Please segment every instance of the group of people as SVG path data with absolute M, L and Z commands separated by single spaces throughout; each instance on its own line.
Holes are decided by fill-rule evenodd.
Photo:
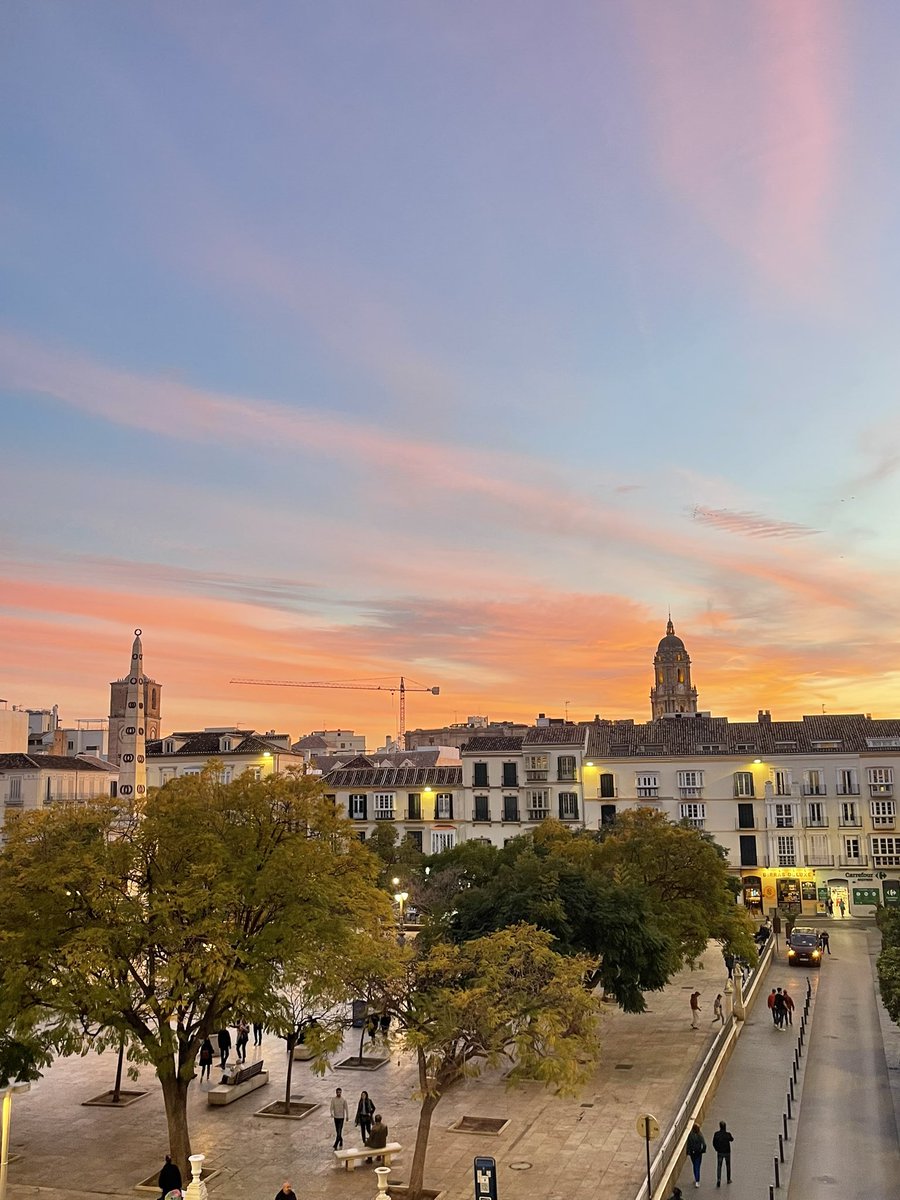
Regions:
M 700 1014 L 701 1010 L 700 999 L 701 993 L 695 990 L 691 995 L 690 999 L 691 1021 L 691 1029 L 700 1029 Z M 724 1004 L 722 993 L 718 993 L 714 999 L 712 1023 L 718 1023 L 725 1024 Z
M 720 1187 L 724 1167 L 727 1185 L 732 1182 L 731 1167 L 731 1149 L 734 1139 L 724 1121 L 720 1121 L 719 1126 L 712 1139 L 712 1145 L 717 1157 L 716 1186 Z M 698 1123 L 694 1123 L 686 1142 L 686 1153 L 692 1164 L 695 1188 L 699 1188 L 703 1157 L 707 1151 L 707 1143 Z M 671 1200 L 681 1200 L 682 1194 L 680 1188 L 675 1187 Z
M 793 1000 L 785 988 L 778 987 L 772 989 L 767 999 L 767 1004 L 772 1016 L 774 1027 L 783 1031 L 792 1024 L 793 1013 L 795 1006 Z
M 227 1027 L 221 1028 L 216 1035 L 221 1069 L 225 1070 L 233 1044 L 236 1049 L 236 1058 L 239 1063 L 245 1063 L 251 1026 L 244 1018 L 240 1018 L 236 1024 L 236 1037 L 233 1043 L 230 1031 Z M 201 1082 L 210 1079 L 211 1069 L 215 1055 L 213 1044 L 211 1038 L 206 1036 L 197 1055 L 201 1070 L 200 1076 Z M 264 1027 L 262 1023 L 254 1022 L 252 1026 L 254 1046 L 261 1046 Z
M 359 1129 L 363 1145 L 372 1150 L 382 1149 L 387 1145 L 388 1130 L 367 1091 L 363 1090 L 360 1094 L 354 1122 Z M 330 1103 L 330 1113 L 334 1123 L 335 1131 L 334 1150 L 343 1149 L 343 1131 L 344 1125 L 350 1114 L 350 1107 L 339 1086 Z M 378 1157 L 380 1162 L 383 1156 L 368 1156 L 366 1161 L 371 1162 L 373 1157 Z
M 391 1020 L 391 1014 L 386 1011 L 380 1014 L 372 1012 L 366 1019 L 366 1029 L 370 1040 L 374 1042 L 380 1030 L 383 1037 L 387 1038 L 390 1030 Z

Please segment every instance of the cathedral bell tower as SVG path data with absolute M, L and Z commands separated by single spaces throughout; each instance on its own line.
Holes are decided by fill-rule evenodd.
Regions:
M 146 747 L 147 738 L 158 736 L 159 714 L 159 684 L 145 677 L 143 666 L 141 629 L 136 629 L 132 649 L 129 674 L 111 684 L 111 703 L 109 737 L 109 758 L 120 765 L 118 793 L 128 804 L 139 804 L 145 799 L 147 790 Z M 148 699 L 152 699 L 152 710 L 148 713 Z
M 691 684 L 691 662 L 682 639 L 676 635 L 670 613 L 666 629 L 666 636 L 659 642 L 654 661 L 654 683 L 650 693 L 652 716 L 654 720 L 669 714 L 693 714 L 697 712 L 697 689 Z

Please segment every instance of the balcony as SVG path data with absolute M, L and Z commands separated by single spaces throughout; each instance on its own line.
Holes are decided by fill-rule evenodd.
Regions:
M 735 822 L 734 827 L 736 831 L 749 832 L 758 831 L 761 827 L 756 817 L 751 824 L 742 823 L 739 818 L 735 818 Z
M 659 793 L 659 786 L 638 786 L 636 789 L 636 796 L 640 799 L 654 799 L 658 797 Z
M 848 786 L 838 785 L 836 789 L 836 794 L 840 796 L 857 796 L 861 793 L 858 785 L 854 786 Z
M 823 785 L 808 785 L 804 784 L 801 789 L 803 797 L 823 797 L 827 795 L 827 788 Z
M 807 828 L 827 828 L 829 824 L 828 816 L 825 816 L 820 818 L 814 819 L 807 818 L 804 823 Z
M 546 782 L 548 778 L 548 769 L 536 769 L 534 770 L 526 770 L 526 782 Z
M 704 830 L 706 826 L 706 818 L 683 817 L 681 820 L 683 824 L 687 825 L 693 828 Z
M 389 810 L 379 810 L 374 813 L 374 818 L 376 821 L 381 820 L 394 820 L 395 816 L 394 809 Z
M 892 867 L 900 866 L 900 854 L 890 854 L 888 855 L 873 855 L 873 867 L 877 868 Z
M 838 824 L 840 828 L 861 828 L 862 823 L 860 816 L 852 817 L 842 817 L 839 818 Z
M 868 856 L 861 854 L 857 856 L 851 856 L 841 855 L 839 858 L 839 865 L 843 867 L 866 867 L 868 864 Z
M 829 867 L 834 866 L 835 858 L 833 854 L 829 854 L 813 852 L 807 852 L 806 857 L 806 865 L 812 867 Z
M 894 816 L 872 816 L 871 821 L 873 828 L 880 830 L 884 830 L 893 831 L 895 828 L 896 820 Z
M 537 822 L 545 820 L 549 817 L 549 809 L 545 808 L 541 808 L 537 809 L 531 809 L 527 810 L 527 819 L 530 821 Z
M 682 800 L 703 799 L 704 789 L 702 786 L 687 786 L 685 787 L 679 787 L 679 795 Z
M 885 783 L 881 784 L 870 784 L 869 787 L 870 796 L 881 798 L 892 798 L 894 793 L 893 783 Z
M 766 818 L 766 828 L 773 829 L 791 829 L 798 828 L 801 823 L 792 816 L 779 816 L 781 817 Z

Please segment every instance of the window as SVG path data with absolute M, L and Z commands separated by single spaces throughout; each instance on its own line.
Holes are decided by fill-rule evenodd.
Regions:
M 550 806 L 550 793 L 546 788 L 526 791 L 526 807 L 529 821 L 540 821 L 549 816 Z
M 615 825 L 616 817 L 616 805 L 612 804 L 601 805 L 600 823 L 601 827 Z
M 473 785 L 476 787 L 488 787 L 488 764 L 485 762 L 476 762 L 473 767 Z
M 578 810 L 578 797 L 577 793 L 571 792 L 561 792 L 559 795 L 559 816 L 561 821 L 569 821 L 578 820 L 579 815 Z
M 9 779 L 9 790 L 7 803 L 16 806 L 21 806 L 22 802 L 22 794 L 21 787 L 22 781 L 20 777 L 13 777 Z
M 406 834 L 405 840 L 416 848 L 421 853 L 423 850 L 423 832 L 420 830 L 415 830 L 413 831 L 408 831 Z
M 740 845 L 740 860 L 742 866 L 758 866 L 757 843 L 756 835 L 741 835 L 739 839 Z
M 820 770 L 808 770 L 804 772 L 803 787 L 803 792 L 805 795 L 824 796 L 827 790 L 825 783 L 824 772 Z
M 435 811 L 436 819 L 441 819 L 445 820 L 453 818 L 453 796 L 449 793 L 440 793 L 436 794 Z
M 754 745 L 749 743 L 738 743 L 735 747 L 736 752 L 740 754 L 754 754 L 756 749 Z
M 795 840 L 793 836 L 785 836 L 781 835 L 776 838 L 776 844 L 777 866 L 796 866 L 796 855 Z
M 528 755 L 525 759 L 526 781 L 539 781 L 546 780 L 549 766 L 549 756 L 546 754 Z
M 754 775 L 751 771 L 734 772 L 734 795 L 738 797 L 755 797 Z
M 505 795 L 503 798 L 503 821 L 519 822 L 519 817 L 518 796 L 514 795 Z
M 351 819 L 356 820 L 367 820 L 367 798 L 366 794 L 351 794 L 349 798 L 349 814 Z
M 807 861 L 809 865 L 831 865 L 833 861 L 830 851 L 828 834 L 811 834 L 809 838 Z
M 374 819 L 379 820 L 392 820 L 394 817 L 394 793 L 379 793 L 375 792 L 373 798 Z
M 475 795 L 474 800 L 474 821 L 479 822 L 490 822 L 489 803 L 489 797 L 486 795 Z
M 599 794 L 601 798 L 614 798 L 616 794 L 615 789 L 615 782 L 614 775 L 610 773 L 605 773 L 600 775 L 599 780 Z
M 858 805 L 855 801 L 844 801 L 840 803 L 839 812 L 839 822 L 841 826 L 854 827 L 860 825 Z
M 792 828 L 794 825 L 794 816 L 792 804 L 776 803 L 772 806 L 774 822 L 776 828 Z
M 181 776 L 191 776 L 201 774 L 201 768 L 197 766 L 188 766 L 181 769 Z M 258 781 L 261 776 L 261 769 L 257 767 L 253 768 L 248 768 L 246 772 L 249 778 Z
M 807 803 L 807 825 L 813 827 L 824 827 L 828 825 L 825 809 L 825 805 L 818 801 Z
M 408 793 L 408 799 L 407 820 L 422 820 L 421 803 L 421 797 L 419 793 Z
M 697 797 L 702 796 L 703 790 L 703 781 L 704 771 L 682 770 L 677 773 L 679 790 L 682 798 Z
M 681 820 L 687 822 L 696 828 L 703 828 L 705 824 L 705 803 L 682 803 L 680 806 L 680 816 Z
M 880 836 L 873 836 L 871 840 L 873 859 L 873 866 L 877 867 L 894 866 L 900 866 L 900 837 Z
M 879 794 L 890 795 L 893 793 L 893 768 L 869 768 L 867 773 L 870 791 L 873 795 Z
M 638 798 L 652 798 L 658 796 L 659 782 L 658 773 L 640 773 L 636 775 L 636 792 Z
M 518 782 L 517 762 L 504 762 L 502 765 L 502 786 L 507 787 L 518 787 Z
M 739 803 L 737 807 L 738 811 L 738 829 L 754 829 L 756 825 L 753 803 Z
M 895 802 L 892 800 L 873 800 L 871 803 L 871 813 L 872 823 L 874 827 L 893 827 L 895 820 Z
M 844 859 L 847 864 L 853 864 L 861 862 L 861 839 L 857 836 L 848 836 L 843 839 L 844 851 Z
M 791 793 L 791 771 L 788 769 L 776 769 L 774 772 L 774 786 L 775 794 L 781 796 L 789 796 Z
M 857 771 L 854 767 L 853 769 L 839 769 L 837 772 L 837 795 L 859 795 L 859 790 L 858 775 Z
M 558 758 L 558 781 L 576 781 L 576 756 L 560 755 Z
M 454 830 L 444 831 L 433 830 L 431 836 L 431 854 L 439 854 L 454 847 L 456 836 Z

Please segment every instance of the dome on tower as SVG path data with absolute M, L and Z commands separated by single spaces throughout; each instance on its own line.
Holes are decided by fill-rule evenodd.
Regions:
M 672 621 L 670 616 L 667 624 L 666 631 L 666 636 L 661 639 L 658 645 L 657 654 L 665 655 L 671 653 L 676 653 L 685 654 L 686 652 L 682 639 L 675 634 Z

